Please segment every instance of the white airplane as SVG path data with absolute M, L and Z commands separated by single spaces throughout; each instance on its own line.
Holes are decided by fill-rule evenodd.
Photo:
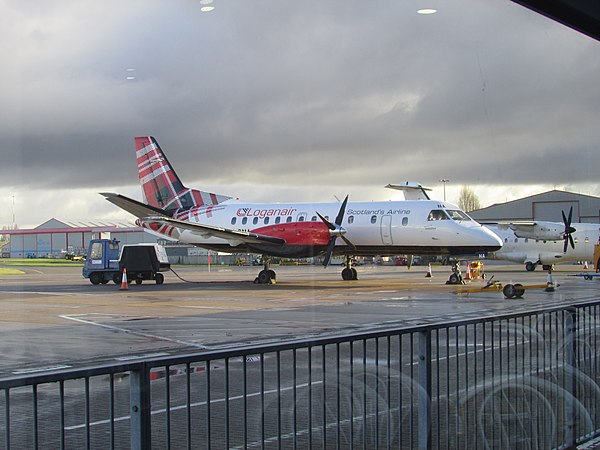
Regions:
M 534 271 L 539 264 L 543 265 L 545 270 L 558 263 L 578 261 L 593 261 L 594 245 L 600 243 L 600 224 L 586 223 L 571 223 L 572 215 L 572 207 L 567 218 L 562 211 L 563 222 L 554 222 L 542 221 L 502 223 L 485 225 L 501 238 L 504 246 L 499 250 L 488 254 L 487 259 L 506 260 L 519 263 L 524 263 L 527 271 Z
M 340 203 L 247 203 L 227 196 L 186 188 L 181 182 L 155 139 L 149 136 L 135 138 L 139 178 L 143 189 L 144 203 L 113 193 L 101 193 L 107 200 L 138 217 L 137 224 L 155 235 L 221 252 L 261 254 L 264 266 L 255 281 L 266 284 L 275 282 L 275 272 L 269 268 L 270 257 L 298 258 L 322 256 L 326 267 L 333 255 L 345 255 L 346 265 L 341 274 L 344 280 L 358 279 L 356 269 L 351 266 L 353 256 L 364 256 L 408 254 L 463 255 L 478 254 L 498 250 L 502 245 L 500 239 L 492 232 L 474 221 L 456 206 L 444 202 L 431 200 L 370 202 L 348 202 L 348 197 Z

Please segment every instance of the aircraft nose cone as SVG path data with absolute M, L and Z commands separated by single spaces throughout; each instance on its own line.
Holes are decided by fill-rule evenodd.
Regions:
M 485 236 L 485 244 L 488 248 L 487 251 L 496 251 L 502 248 L 503 242 L 501 238 L 492 231 L 482 225 L 481 229 Z

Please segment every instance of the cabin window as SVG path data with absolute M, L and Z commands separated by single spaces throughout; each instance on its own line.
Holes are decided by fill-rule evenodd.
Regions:
M 265 217 L 264 219 L 264 223 L 265 225 L 269 224 L 269 219 L 270 219 L 269 217 Z
M 247 224 L 247 219 L 248 221 L 247 217 L 243 217 L 242 220 L 242 224 L 245 225 Z
M 403 217 L 402 220 L 402 226 L 407 226 L 408 224 L 408 217 Z
M 312 216 L 311 219 L 312 222 L 316 222 L 317 220 L 317 216 Z
M 515 238 L 514 241 L 516 243 L 518 243 L 518 238 Z
M 231 219 L 231 225 L 235 225 L 236 223 L 236 219 L 238 218 L 234 217 Z
M 377 222 L 377 217 L 378 216 L 374 215 L 372 216 L 371 217 L 371 223 L 374 224 Z
M 279 224 L 281 221 L 281 217 L 279 216 L 278 215 L 275 219 L 275 224 Z
M 292 217 L 290 216 L 288 216 L 286 220 L 286 223 L 291 223 L 292 221 Z
M 354 216 L 352 215 L 348 217 L 348 224 L 352 224 L 354 221 Z
M 505 238 L 504 241 L 506 243 L 508 243 L 508 238 Z
M 524 241 L 526 243 L 528 243 L 528 238 L 525 238 Z
M 253 223 L 255 226 L 258 222 L 258 217 L 254 217 L 253 222 Z
M 442 210 L 433 210 L 429 213 L 428 217 L 428 221 L 447 220 L 448 220 L 448 215 Z

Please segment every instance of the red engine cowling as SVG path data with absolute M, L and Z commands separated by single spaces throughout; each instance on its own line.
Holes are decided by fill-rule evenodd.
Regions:
M 297 222 L 280 224 L 253 229 L 252 232 L 265 235 L 281 238 L 285 240 L 287 245 L 316 246 L 325 246 L 329 244 L 331 237 L 328 227 L 322 222 L 314 222 Z

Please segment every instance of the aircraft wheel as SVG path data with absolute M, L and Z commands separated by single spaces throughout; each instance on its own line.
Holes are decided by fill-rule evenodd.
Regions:
M 352 267 L 351 269 L 352 273 L 352 280 L 358 280 L 358 276 L 357 271 L 356 269 Z
M 161 273 L 156 273 L 155 276 L 155 281 L 157 285 L 160 285 L 164 283 L 164 275 Z
M 276 279 L 276 275 L 275 271 L 269 269 L 268 272 L 270 278 L 270 282 L 273 283 L 274 283 Z
M 122 275 L 120 272 L 116 272 L 115 274 L 114 272 L 112 279 L 115 285 L 116 283 L 117 285 L 121 283 Z
M 101 283 L 103 284 L 103 285 L 108 283 L 110 281 L 106 279 L 102 279 Z
M 515 289 L 515 297 L 518 298 L 522 298 L 525 292 L 525 290 L 522 285 L 518 283 L 514 285 Z
M 102 281 L 102 275 L 99 273 L 95 272 L 91 274 L 89 278 L 91 283 L 95 285 L 97 285 L 101 283 Z
M 271 284 L 272 280 L 271 275 L 269 270 L 261 270 L 258 275 L 257 279 L 259 284 Z
M 450 283 L 448 284 L 454 285 L 459 284 L 459 278 L 457 274 L 453 273 L 452 273 L 449 278 L 448 282 Z
M 527 262 L 525 266 L 526 270 L 526 271 L 531 272 L 535 271 L 537 265 L 532 262 Z
M 354 278 L 354 274 L 352 269 L 347 267 L 343 269 L 341 273 L 343 280 L 347 281 L 355 279 Z
M 140 278 L 136 278 L 135 281 L 135 283 L 139 285 L 142 284 L 143 280 Z

